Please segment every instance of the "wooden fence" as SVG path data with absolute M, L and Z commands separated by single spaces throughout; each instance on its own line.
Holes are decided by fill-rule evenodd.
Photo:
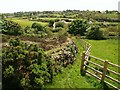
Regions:
M 86 51 L 83 51 L 81 56 L 82 60 L 81 65 L 81 69 L 80 67 L 81 73 L 82 75 L 86 75 L 86 73 L 94 77 L 99 80 L 101 81 L 99 82 L 103 82 L 118 90 L 120 90 L 120 87 L 116 86 L 105 80 L 105 78 L 106 78 L 110 80 L 115 83 L 117 83 L 119 86 L 120 82 L 120 81 L 108 75 L 107 76 L 107 72 L 109 72 L 118 76 L 119 77 L 120 77 L 120 73 L 117 72 L 110 69 L 109 69 L 108 65 L 113 66 L 111 67 L 115 67 L 119 69 L 120 69 L 120 66 L 116 64 L 114 64 L 110 62 L 107 61 L 109 60 L 104 60 L 91 55 L 90 54 L 91 45 L 87 42 L 83 40 L 79 40 L 81 41 L 81 44 L 85 50 Z M 95 60 L 100 62 L 103 63 L 103 66 L 99 64 L 92 61 L 91 60 L 91 59 L 95 59 Z M 98 70 L 95 68 L 89 65 L 90 64 L 92 64 L 94 66 L 98 67 L 103 71 Z M 89 69 L 93 71 L 94 72 L 96 73 L 92 73 L 88 70 L 86 69 Z M 98 74 L 94 74 L 97 73 L 98 73 Z M 97 75 L 99 74 L 100 76 Z

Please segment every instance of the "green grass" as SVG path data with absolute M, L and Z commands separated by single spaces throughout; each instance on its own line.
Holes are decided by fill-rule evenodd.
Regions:
M 38 19 L 50 20 L 61 19 L 69 19 L 67 18 L 40 18 Z
M 32 27 L 30 26 L 35 22 L 40 24 L 44 26 L 48 24 L 49 23 L 43 22 L 32 21 L 26 20 L 28 19 L 24 19 L 12 18 L 13 19 L 8 18 L 7 20 L 11 20 L 18 23 L 19 24 L 24 28 L 27 26 L 28 26 Z
M 88 40 L 88 41 L 92 46 L 91 50 L 91 54 L 95 56 L 103 59 L 108 60 L 113 63 L 118 64 L 118 40 L 113 39 L 109 39 L 107 40 Z
M 79 39 L 75 39 L 74 37 L 74 40 L 77 45 L 79 49 L 79 53 L 77 55 L 77 61 L 72 65 L 70 65 L 66 68 L 64 68 L 62 73 L 59 73 L 55 78 L 54 76 L 53 83 L 49 84 L 44 87 L 48 88 L 103 88 L 103 87 L 100 83 L 100 81 L 91 76 L 87 75 L 83 76 L 81 76 L 80 72 L 81 58 L 82 57 L 80 57 L 83 50 L 83 48 L 81 47 Z M 106 60 L 106 59 L 109 60 L 109 61 L 117 64 L 118 60 L 118 44 L 117 40 L 111 39 L 107 40 L 87 40 L 92 46 L 91 53 L 92 55 Z M 111 74 L 109 75 L 114 77 L 115 78 L 119 78 L 116 76 Z M 115 70 L 115 68 L 111 67 L 110 68 L 110 69 Z M 114 83 L 110 81 L 112 84 L 117 85 L 115 84 Z M 108 81 L 110 80 L 105 79 Z
M 63 67 L 63 72 L 58 74 L 55 78 L 54 76 L 53 83 L 51 84 L 49 84 L 44 87 L 48 88 L 95 88 L 90 82 L 89 84 L 89 80 L 88 82 L 86 78 L 87 77 L 81 76 L 80 71 L 81 59 L 80 54 L 83 50 L 83 49 L 80 45 L 80 44 L 79 40 L 75 39 L 74 40 L 79 48 L 79 53 L 77 55 L 77 59 L 73 65 L 69 65 L 68 67 L 64 68 Z
M 110 62 L 118 65 L 118 40 L 113 39 L 109 39 L 107 40 L 87 40 L 92 46 L 91 51 L 91 55 L 92 55 L 99 58 L 106 60 L 108 60 Z M 114 67 L 110 65 L 108 65 L 108 67 L 109 69 L 117 72 L 120 73 L 118 69 L 119 68 Z M 110 76 L 118 80 L 119 77 L 116 75 L 112 73 L 109 73 L 108 76 Z M 115 83 L 109 79 L 105 78 L 105 80 L 116 86 L 119 86 L 117 85 L 119 84 Z M 89 59 L 92 61 L 98 64 L 103 65 L 105 64 L 100 62 L 101 61 L 97 61 L 94 59 Z M 89 63 L 90 66 L 95 67 L 94 65 L 90 64 Z
M 92 16 L 102 17 L 100 18 L 102 18 L 106 17 L 112 19 L 117 19 L 118 18 L 118 14 L 108 14 L 102 13 L 98 14 L 98 13 Z

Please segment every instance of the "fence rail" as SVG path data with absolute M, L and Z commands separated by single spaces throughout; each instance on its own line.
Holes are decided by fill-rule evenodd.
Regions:
M 109 60 L 104 60 L 100 58 L 90 55 L 91 45 L 87 42 L 84 40 L 80 39 L 80 40 L 82 47 L 86 50 L 84 51 L 83 51 L 81 56 L 82 60 L 81 64 L 81 68 L 80 71 L 81 69 L 81 74 L 84 75 L 86 75 L 86 73 L 98 79 L 99 80 L 101 81 L 99 82 L 103 82 L 116 89 L 120 90 L 120 88 L 119 88 L 116 86 L 105 80 L 105 78 L 106 78 L 112 81 L 113 82 L 117 82 L 115 83 L 120 84 L 120 81 L 116 79 L 113 77 L 107 75 L 107 73 L 108 71 L 112 73 L 113 74 L 120 76 L 120 73 L 117 72 L 109 69 L 108 66 L 109 65 L 113 66 L 114 67 L 118 67 L 116 68 L 120 69 L 120 66 L 116 64 L 109 62 L 107 61 Z M 92 61 L 91 62 L 89 58 L 92 58 L 96 60 L 101 62 L 102 64 L 103 62 L 103 66 L 102 66 L 99 64 Z M 102 69 L 102 72 L 89 65 L 90 64 L 91 64 L 98 67 Z M 100 75 L 102 76 L 99 76 L 95 74 L 94 74 L 87 70 L 88 69 L 89 69 L 93 71 L 94 72 L 98 73 Z

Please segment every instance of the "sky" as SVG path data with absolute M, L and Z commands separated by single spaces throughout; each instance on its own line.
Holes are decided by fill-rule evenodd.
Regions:
M 0 13 L 10 13 L 22 11 L 56 11 L 69 10 L 67 9 L 72 10 L 97 10 L 101 11 L 110 10 L 118 10 L 118 4 L 119 0 L 0 0 Z

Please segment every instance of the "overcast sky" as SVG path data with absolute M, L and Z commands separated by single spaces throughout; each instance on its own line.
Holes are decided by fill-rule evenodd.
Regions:
M 78 10 L 98 10 L 102 11 L 109 10 L 118 10 L 118 4 L 119 0 L 0 0 L 0 13 L 8 13 L 12 12 L 27 11 L 45 11 L 50 10 L 48 11 L 52 10 L 56 11 L 63 10 L 68 10 L 66 9 L 75 10 L 73 9 Z

